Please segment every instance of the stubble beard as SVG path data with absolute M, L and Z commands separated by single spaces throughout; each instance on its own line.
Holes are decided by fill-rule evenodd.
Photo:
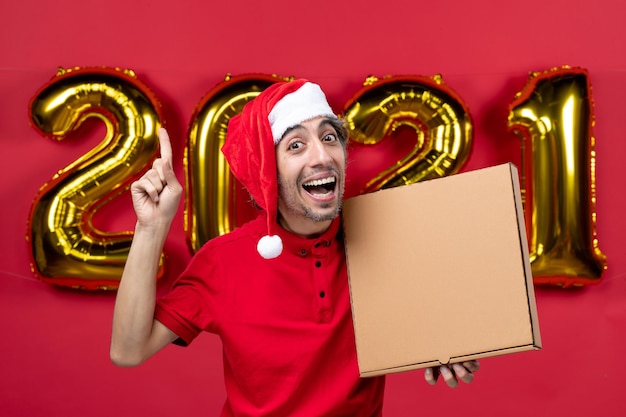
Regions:
M 288 211 L 293 214 L 302 216 L 315 222 L 323 222 L 335 219 L 341 211 L 344 191 L 343 180 L 337 176 L 338 180 L 336 192 L 338 197 L 334 202 L 322 205 L 321 208 L 325 210 L 335 205 L 334 209 L 331 211 L 318 212 L 305 204 L 297 198 L 300 192 L 306 192 L 297 185 L 301 182 L 299 181 L 295 184 L 288 184 L 280 178 L 278 178 L 278 189 L 279 195 Z

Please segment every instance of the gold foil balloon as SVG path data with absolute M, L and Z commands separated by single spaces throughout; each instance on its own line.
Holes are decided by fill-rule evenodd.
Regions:
M 360 168 L 382 157 L 388 160 L 387 167 L 373 176 L 358 193 L 363 193 L 445 176 L 458 172 L 468 158 L 472 144 L 472 121 L 465 103 L 442 80 L 440 76 L 431 77 L 417 76 L 392 76 L 381 79 L 369 77 L 359 92 L 346 104 L 344 113 L 349 125 L 350 135 L 353 145 L 349 153 L 348 178 Z M 384 156 L 386 147 L 393 155 L 391 143 L 384 143 L 395 140 L 407 141 L 410 146 L 404 146 L 401 155 Z M 397 131 L 406 127 L 412 134 L 402 140 Z M 376 151 L 370 153 L 369 148 Z
M 32 270 L 40 280 L 54 284 L 83 289 L 107 289 L 117 287 L 131 244 L 132 232 L 106 233 L 95 228 L 91 222 L 94 212 L 125 190 L 128 186 L 152 160 L 158 149 L 157 130 L 161 124 L 160 105 L 146 86 L 139 82 L 132 71 L 107 68 L 75 68 L 62 70 L 37 92 L 30 102 L 30 117 L 32 125 L 41 135 L 61 141 L 78 130 L 83 122 L 89 118 L 99 118 L 106 126 L 106 137 L 90 151 L 59 172 L 46 184 L 41 187 L 30 212 L 27 238 L 32 248 Z
M 229 120 L 242 111 L 244 105 L 273 83 L 286 79 L 274 75 L 250 74 L 233 77 L 227 76 L 225 80 L 207 93 L 197 105 L 191 120 L 184 161 L 186 176 L 186 195 L 185 224 L 187 236 L 192 251 L 196 251 L 209 240 L 232 230 L 251 215 L 246 215 L 245 208 L 251 209 L 251 204 L 245 204 L 249 199 L 230 171 L 228 164 L 221 152 L 221 148 L 224 143 Z
M 593 105 L 587 71 L 583 69 L 564 67 L 538 73 L 531 73 L 527 84 L 510 105 L 508 126 L 522 137 L 523 160 L 522 177 L 526 222 L 528 230 L 532 270 L 535 284 L 554 284 L 562 286 L 581 285 L 599 282 L 606 267 L 606 258 L 599 249 L 595 228 L 595 162 L 594 138 L 592 130 L 594 124 Z

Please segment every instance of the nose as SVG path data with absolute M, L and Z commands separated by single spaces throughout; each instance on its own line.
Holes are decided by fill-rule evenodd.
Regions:
M 327 165 L 333 160 L 327 148 L 324 143 L 320 140 L 313 140 L 309 146 L 309 161 L 312 166 L 320 166 Z

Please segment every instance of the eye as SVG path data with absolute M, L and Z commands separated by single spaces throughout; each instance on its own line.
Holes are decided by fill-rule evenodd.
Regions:
M 329 134 L 324 135 L 322 139 L 323 142 L 335 142 L 337 139 L 337 135 L 333 133 L 329 133 Z
M 296 150 L 300 149 L 303 145 L 302 141 L 298 140 L 293 140 L 288 144 L 287 149 L 288 150 Z

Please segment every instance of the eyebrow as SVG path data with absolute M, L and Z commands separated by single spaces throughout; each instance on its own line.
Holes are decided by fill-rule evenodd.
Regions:
M 288 128 L 287 128 L 281 138 L 281 141 L 291 132 L 295 130 L 304 129 L 304 128 L 301 124 L 297 124 L 293 126 Z M 332 123 L 329 118 L 325 117 L 320 122 L 317 127 L 318 131 L 321 128 L 325 127 L 328 125 L 334 127 Z
M 286 129 L 281 138 L 281 141 L 289 134 L 293 131 L 296 130 L 302 129 L 305 127 L 301 126 L 303 125 L 297 124 Z

